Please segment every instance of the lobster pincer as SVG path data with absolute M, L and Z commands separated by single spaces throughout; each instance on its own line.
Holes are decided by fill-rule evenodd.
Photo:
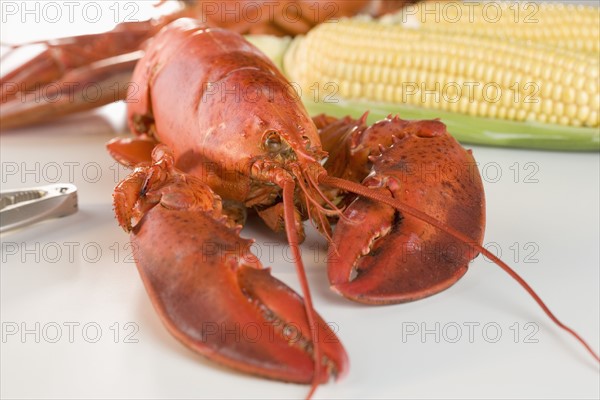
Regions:
M 332 289 L 353 300 L 368 303 L 394 303 L 414 300 L 434 294 L 450 286 L 466 273 L 468 264 L 478 253 L 470 243 L 465 243 L 419 219 L 396 210 L 392 207 L 364 197 L 353 200 L 344 213 L 344 217 L 337 224 L 330 253 L 328 271 Z M 368 127 L 358 123 L 359 129 L 352 130 L 346 141 L 349 147 L 347 159 L 350 165 L 371 165 L 371 171 L 363 180 L 362 185 L 431 215 L 443 224 L 455 227 L 472 239 L 473 244 L 482 245 L 485 221 L 485 206 L 482 183 L 472 155 L 456 142 L 440 121 L 407 121 L 391 116 Z M 354 176 L 361 178 L 366 171 L 355 171 Z
M 208 358 L 233 368 L 268 378 L 300 383 L 311 383 L 314 373 L 313 344 L 302 298 L 271 274 L 249 250 L 253 241 L 239 237 L 240 228 L 222 209 L 221 198 L 197 178 L 178 171 L 173 164 L 173 154 L 163 145 L 159 145 L 153 150 L 153 164 L 139 167 L 117 187 L 114 196 L 115 211 L 122 227 L 130 233 L 137 267 L 150 298 L 162 321 L 170 332 L 185 345 Z M 338 338 L 321 317 L 317 316 L 316 322 L 322 361 L 319 373 L 320 382 L 346 374 L 349 359 Z

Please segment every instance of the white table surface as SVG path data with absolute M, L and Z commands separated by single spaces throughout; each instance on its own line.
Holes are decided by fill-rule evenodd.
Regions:
M 103 145 L 117 134 L 124 134 L 124 106 L 116 103 L 93 113 L 72 117 L 40 127 L 3 132 L 0 136 L 2 189 L 34 186 L 57 181 L 74 183 L 79 189 L 79 213 L 1 235 L 2 261 L 0 272 L 2 338 L 0 356 L 0 396 L 4 398 L 296 398 L 307 394 L 308 387 L 264 380 L 231 371 L 190 352 L 164 329 L 146 294 L 130 256 L 128 237 L 117 225 L 111 209 L 112 187 L 127 173 L 108 156 Z M 334 323 L 351 359 L 350 374 L 342 381 L 320 387 L 316 398 L 599 398 L 600 379 L 598 364 L 569 336 L 558 329 L 516 283 L 494 265 L 478 256 L 466 276 L 446 292 L 414 303 L 382 307 L 361 306 L 342 299 L 328 289 L 325 265 L 325 240 L 311 233 L 303 246 L 307 271 L 316 307 L 326 321 Z M 487 228 L 484 243 L 502 251 L 502 258 L 517 269 L 564 322 L 576 329 L 599 351 L 599 327 L 600 157 L 598 153 L 565 153 L 472 147 L 484 179 L 487 203 Z M 285 239 L 268 232 L 259 221 L 251 221 L 241 235 L 256 238 L 263 249 L 263 263 L 273 266 L 274 275 L 299 291 L 293 266 L 281 257 Z M 264 242 L 279 240 L 270 260 Z M 21 39 L 29 30 L 23 26 L 9 33 Z

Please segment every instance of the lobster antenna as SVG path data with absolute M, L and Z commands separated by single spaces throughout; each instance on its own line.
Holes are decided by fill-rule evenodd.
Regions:
M 382 195 L 354 182 L 325 175 L 320 175 L 319 179 L 321 183 L 354 193 L 386 204 L 400 211 L 413 216 L 441 230 L 468 245 L 473 245 L 475 249 L 491 260 L 506 272 L 522 286 L 537 303 L 554 323 L 570 334 L 585 347 L 586 350 L 600 363 L 600 358 L 583 338 L 572 329 L 561 322 L 550 310 L 542 300 L 526 281 L 504 262 L 482 246 L 477 244 L 464 234 L 446 225 L 427 214 L 403 203 L 394 198 Z
M 304 299 L 305 310 L 313 344 L 314 370 L 312 385 L 307 398 L 311 398 L 320 383 L 321 359 L 321 351 L 318 339 L 315 310 L 314 309 L 305 271 L 300 252 L 298 236 L 295 224 L 294 209 L 294 194 L 295 184 L 293 180 L 286 180 L 283 185 L 283 199 L 285 228 L 289 244 L 292 249 L 293 256 L 295 260 L 296 271 L 300 282 Z

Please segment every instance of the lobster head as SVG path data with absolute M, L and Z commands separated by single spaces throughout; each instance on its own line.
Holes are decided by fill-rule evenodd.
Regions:
M 222 197 L 243 203 L 248 207 L 255 207 L 272 228 L 281 227 L 281 187 L 277 182 L 292 179 L 298 181 L 297 190 L 300 199 L 298 220 L 319 215 L 320 227 L 330 230 L 318 206 L 328 202 L 318 193 L 317 177 L 325 171 L 319 162 L 327 155 L 322 149 L 317 129 L 309 117 L 294 88 L 268 58 L 255 47 L 240 36 L 219 28 L 208 28 L 191 19 L 181 19 L 169 25 L 152 39 L 143 58 L 135 68 L 128 107 L 128 119 L 131 130 L 135 133 L 165 144 L 173 151 L 177 168 L 200 178 Z
M 267 56 L 240 36 L 223 29 L 207 27 L 195 20 L 182 18 L 165 27 L 152 39 L 142 60 L 137 64 L 128 96 L 128 122 L 132 132 L 141 135 L 150 135 L 159 141 L 170 145 L 170 136 L 176 136 L 178 140 L 186 140 L 189 136 L 210 138 L 212 147 L 223 145 L 235 152 L 238 159 L 255 159 L 290 154 L 302 160 L 319 160 L 326 155 L 321 150 L 319 136 L 296 91 Z M 176 146 L 170 146 L 179 158 Z M 190 124 L 190 116 L 194 116 L 194 123 Z M 189 98 L 195 101 L 181 101 Z M 184 50 L 187 57 L 181 56 Z M 164 121 L 169 124 L 160 126 Z

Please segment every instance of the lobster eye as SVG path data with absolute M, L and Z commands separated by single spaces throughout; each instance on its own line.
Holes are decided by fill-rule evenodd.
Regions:
M 280 135 L 275 131 L 270 131 L 265 134 L 265 136 L 264 145 L 265 149 L 271 153 L 277 153 L 281 151 L 282 147 L 282 143 Z

